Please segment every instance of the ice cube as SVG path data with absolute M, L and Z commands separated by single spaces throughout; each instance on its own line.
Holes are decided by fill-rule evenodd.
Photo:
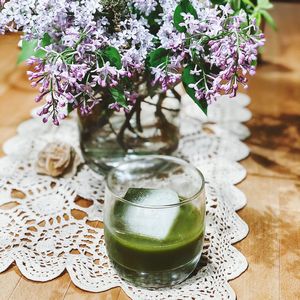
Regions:
M 123 218 L 125 218 L 126 226 L 129 231 L 136 234 L 156 239 L 165 239 L 168 235 L 179 213 L 179 206 L 163 208 L 146 208 L 127 204 L 124 210 Z M 180 203 L 178 195 L 176 192 L 169 189 L 152 189 L 130 188 L 124 198 L 128 201 L 141 206 L 166 206 Z

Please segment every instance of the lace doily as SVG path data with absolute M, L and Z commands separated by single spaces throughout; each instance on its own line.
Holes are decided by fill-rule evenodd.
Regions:
M 51 280 L 59 276 L 64 270 L 68 272 L 74 284 L 85 291 L 100 292 L 119 286 L 133 299 L 235 299 L 235 293 L 227 282 L 241 274 L 247 267 L 246 258 L 231 245 L 246 237 L 249 228 L 235 212 L 247 204 L 244 194 L 235 185 L 246 177 L 246 170 L 236 162 L 248 156 L 249 150 L 241 141 L 249 136 L 249 130 L 241 123 L 250 119 L 252 114 L 245 108 L 251 100 L 245 95 L 239 94 L 236 100 L 230 100 L 223 97 L 215 104 L 211 105 L 208 117 L 202 117 L 199 111 L 191 101 L 184 100 L 181 124 L 182 128 L 182 136 L 179 150 L 175 155 L 187 159 L 201 170 L 206 177 L 207 209 L 207 229 L 201 267 L 185 282 L 171 289 L 146 290 L 134 287 L 121 280 L 109 263 L 104 244 L 103 230 L 93 226 L 91 221 L 103 221 L 104 185 L 104 178 L 96 174 L 85 165 L 75 177 L 67 179 L 56 179 L 36 174 L 34 167 L 38 152 L 49 142 L 62 141 L 72 144 L 79 153 L 79 141 L 76 121 L 72 119 L 66 121 L 57 129 L 49 125 L 41 125 L 40 119 L 34 117 L 19 126 L 17 135 L 5 143 L 4 150 L 6 156 L 0 159 L 0 272 L 4 272 L 14 261 L 23 275 L 29 279 L 42 282 Z M 85 199 L 85 205 L 78 201 L 79 197 Z M 80 212 L 75 219 L 74 212 Z

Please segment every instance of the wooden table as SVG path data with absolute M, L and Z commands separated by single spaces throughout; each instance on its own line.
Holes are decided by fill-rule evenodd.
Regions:
M 251 156 L 242 163 L 247 168 L 249 175 L 239 187 L 246 193 L 249 201 L 248 206 L 240 212 L 241 217 L 250 225 L 250 233 L 247 239 L 237 244 L 237 248 L 246 256 L 249 262 L 249 269 L 241 276 L 230 283 L 237 293 L 238 299 L 261 300 L 288 299 L 300 299 L 300 149 L 300 8 L 300 4 L 291 4 L 277 3 L 273 13 L 279 28 L 278 32 L 267 31 L 268 44 L 263 55 L 265 62 L 259 69 L 257 76 L 251 81 L 249 93 L 253 101 L 250 107 L 254 115 L 248 125 L 252 132 L 252 136 L 247 142 L 252 151 Z M 18 52 L 16 35 L 10 35 L 0 38 L 0 144 L 13 135 L 19 123 L 29 118 L 29 110 L 34 107 L 33 101 L 36 91 L 30 88 L 25 75 L 25 67 L 17 67 L 15 63 Z M 0 275 L 0 299 L 36 300 L 56 299 L 103 299 L 120 300 L 128 299 L 124 293 L 118 288 L 99 294 L 95 294 L 82 291 L 72 284 L 67 273 L 48 283 L 38 283 L 30 281 L 20 274 L 16 266 L 11 266 L 6 272 Z

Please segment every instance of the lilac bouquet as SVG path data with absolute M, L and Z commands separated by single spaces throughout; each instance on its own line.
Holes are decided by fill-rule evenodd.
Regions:
M 220 94 L 227 94 L 234 97 L 240 84 L 247 88 L 247 74 L 255 75 L 255 66 L 259 47 L 264 44 L 264 37 L 256 25 L 255 20 L 250 18 L 244 11 L 234 12 L 229 3 L 224 6 L 197 0 L 16 0 L 2 1 L 0 5 L 0 32 L 19 30 L 24 31 L 23 48 L 20 61 L 26 59 L 34 69 L 28 73 L 32 86 L 39 86 L 39 94 L 35 101 L 46 100 L 40 114 L 46 123 L 50 118 L 57 126 L 73 109 L 79 109 L 82 115 L 90 114 L 96 105 L 105 102 L 106 110 L 124 111 L 127 116 L 136 106 L 141 96 L 140 87 L 144 86 L 150 96 L 159 88 L 163 91 L 174 88 L 178 83 L 182 82 L 187 93 L 203 111 L 207 112 L 208 105 Z

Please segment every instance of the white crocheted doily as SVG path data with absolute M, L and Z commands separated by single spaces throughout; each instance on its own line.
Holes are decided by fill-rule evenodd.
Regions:
M 66 179 L 56 179 L 36 174 L 34 166 L 38 153 L 48 142 L 63 141 L 72 145 L 79 151 L 79 141 L 76 121 L 72 119 L 66 120 L 60 127 L 55 128 L 50 125 L 42 125 L 39 118 L 34 117 L 19 126 L 17 135 L 5 143 L 4 150 L 6 156 L 0 159 L 0 272 L 4 272 L 14 261 L 23 275 L 29 279 L 43 282 L 56 278 L 66 269 L 75 285 L 84 290 L 95 292 L 100 292 L 119 286 L 133 299 L 235 299 L 235 294 L 228 282 L 241 274 L 247 267 L 246 258 L 232 245 L 247 236 L 248 227 L 235 212 L 247 204 L 244 194 L 234 186 L 246 177 L 246 170 L 237 162 L 247 157 L 249 153 L 247 146 L 240 141 L 249 136 L 249 130 L 241 123 L 251 119 L 251 114 L 246 108 L 250 101 L 246 95 L 240 94 L 234 100 L 223 97 L 215 104 L 211 105 L 208 117 L 203 117 L 193 103 L 184 99 L 184 108 L 181 121 L 182 135 L 180 146 L 176 155 L 184 158 L 199 168 L 206 177 L 207 209 L 207 230 L 201 268 L 190 278 L 183 283 L 171 289 L 145 290 L 129 285 L 118 277 L 108 261 L 105 248 L 102 229 L 92 227 L 88 221 L 103 221 L 104 179 L 84 165 L 75 177 Z M 87 200 L 85 207 L 78 206 L 78 196 Z M 72 216 L 74 211 L 81 211 L 82 218 L 78 219 Z

